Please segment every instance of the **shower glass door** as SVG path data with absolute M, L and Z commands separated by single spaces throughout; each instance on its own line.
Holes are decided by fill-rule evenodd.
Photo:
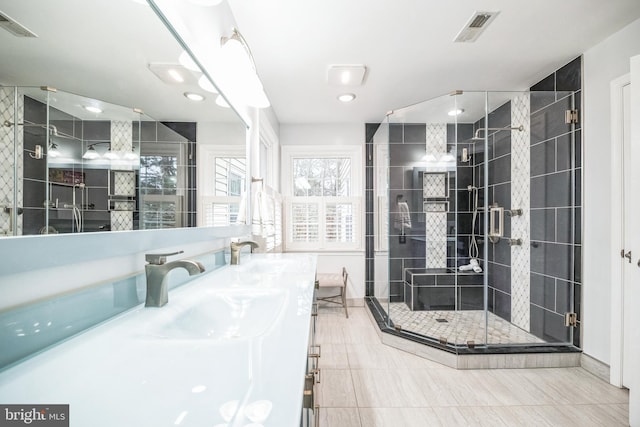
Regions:
M 457 92 L 391 112 L 374 137 L 376 161 L 375 202 L 377 242 L 375 295 L 387 314 L 388 326 L 457 350 L 485 346 L 547 346 L 551 344 L 577 344 L 576 325 L 566 326 L 565 319 L 573 321 L 580 295 L 581 152 L 579 123 L 566 123 L 579 103 L 579 94 L 568 92 Z M 380 279 L 383 275 L 381 264 L 386 268 L 387 287 Z
M 388 172 L 386 185 L 388 270 L 389 283 L 386 309 L 390 327 L 451 347 L 484 345 L 486 338 L 486 304 L 482 252 L 482 217 L 479 207 L 484 199 L 479 181 L 482 177 L 482 171 L 472 163 L 481 157 L 482 149 L 477 152 L 473 139 L 473 122 L 467 123 L 461 119 L 477 113 L 481 121 L 484 117 L 484 98 L 482 94 L 460 94 L 456 93 L 398 110 L 388 115 L 384 129 L 377 132 L 387 136 L 388 143 L 386 152 Z M 458 105 L 462 97 L 470 104 L 476 99 L 476 110 L 464 110 Z M 379 178 L 377 191 L 379 204 L 382 184 Z M 382 149 L 378 147 L 378 162 L 382 164 Z M 385 215 L 378 209 L 380 219 Z

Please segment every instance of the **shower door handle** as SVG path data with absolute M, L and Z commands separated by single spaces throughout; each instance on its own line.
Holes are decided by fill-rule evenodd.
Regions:
M 633 252 L 629 251 L 625 254 L 625 250 L 623 248 L 621 251 L 621 256 L 622 258 L 626 258 L 628 259 L 628 263 L 632 263 L 632 253 Z

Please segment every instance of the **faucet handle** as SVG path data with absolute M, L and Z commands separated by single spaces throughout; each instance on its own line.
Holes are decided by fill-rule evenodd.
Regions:
M 157 265 L 161 265 L 166 263 L 166 257 L 180 254 L 184 252 L 185 251 L 178 251 L 176 252 L 171 253 L 153 254 L 145 254 L 145 260 L 150 264 Z

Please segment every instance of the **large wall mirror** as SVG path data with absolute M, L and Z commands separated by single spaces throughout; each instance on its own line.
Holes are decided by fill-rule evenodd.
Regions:
M 54 2 L 0 0 L 2 60 L 0 64 L 0 237 L 7 236 L 226 225 L 233 224 L 246 179 L 246 125 L 216 92 L 216 87 L 197 68 L 146 2 L 135 0 L 58 0 Z

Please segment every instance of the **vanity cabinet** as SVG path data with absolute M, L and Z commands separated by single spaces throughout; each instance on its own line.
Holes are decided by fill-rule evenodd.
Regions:
M 319 426 L 319 406 L 317 402 L 317 388 L 321 381 L 321 367 L 320 369 L 321 345 L 316 341 L 318 306 L 315 291 L 311 312 L 309 330 L 309 345 L 307 353 L 307 366 L 304 383 L 302 413 L 300 427 L 315 427 Z

